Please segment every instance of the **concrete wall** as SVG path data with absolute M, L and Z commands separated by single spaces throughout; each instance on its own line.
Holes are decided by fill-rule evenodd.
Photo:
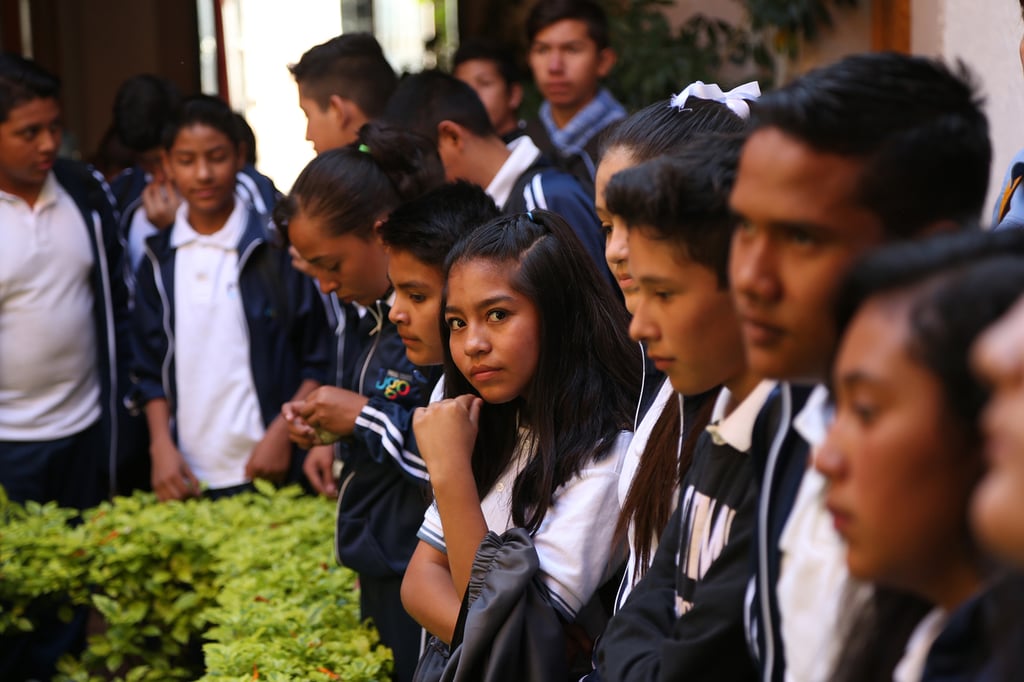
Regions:
M 913 17 L 912 50 L 916 53 L 941 56 L 948 59 L 962 59 L 978 78 L 986 101 L 985 109 L 989 117 L 994 152 L 987 205 L 989 211 L 998 197 L 1003 174 L 1014 154 L 1024 146 L 1024 84 L 1018 52 L 1018 48 L 1024 28 L 1021 18 L 1019 3 L 1012 0 L 915 0 L 912 7 Z

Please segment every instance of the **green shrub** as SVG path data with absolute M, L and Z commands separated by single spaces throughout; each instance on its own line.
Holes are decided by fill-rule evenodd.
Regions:
M 102 617 L 105 628 L 91 637 L 81 657 L 62 659 L 58 679 L 84 681 L 113 679 L 130 681 L 167 680 L 389 680 L 393 657 L 371 625 L 360 623 L 355 573 L 334 564 L 331 546 L 334 510 L 331 501 L 301 495 L 296 487 L 279 490 L 258 481 L 259 491 L 217 501 L 197 500 L 159 504 L 150 493 L 121 498 L 85 512 L 79 525 L 67 525 L 76 514 L 49 504 L 14 505 L 0 492 L 0 634 L 30 630 L 34 613 L 68 603 L 92 606 Z

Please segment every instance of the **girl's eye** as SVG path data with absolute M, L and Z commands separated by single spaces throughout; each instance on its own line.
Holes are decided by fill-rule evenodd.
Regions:
M 600 230 L 602 235 L 606 241 L 609 239 L 613 229 L 611 224 L 602 222 L 600 226 Z
M 877 416 L 878 412 L 874 405 L 863 401 L 850 401 L 849 408 L 855 417 L 861 424 L 866 426 L 871 424 Z
M 487 313 L 487 320 L 491 322 L 499 322 L 505 319 L 508 315 L 507 311 L 499 310 L 493 310 Z
M 426 296 L 422 294 L 414 293 L 410 293 L 408 296 L 410 300 L 414 303 L 422 303 L 426 301 Z
M 456 331 L 463 328 L 465 325 L 464 321 L 458 318 L 451 317 L 446 319 L 446 323 L 450 331 Z
M 665 291 L 655 291 L 654 296 L 658 299 L 663 301 L 667 301 L 671 299 L 673 295 L 673 292 Z

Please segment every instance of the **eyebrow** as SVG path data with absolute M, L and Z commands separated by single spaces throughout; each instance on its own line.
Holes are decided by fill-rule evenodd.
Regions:
M 514 302 L 515 298 L 511 295 L 503 294 L 483 300 L 477 303 L 475 307 L 478 310 L 484 309 L 502 303 Z M 460 313 L 462 312 L 461 308 L 449 305 L 445 305 L 444 313 Z
M 428 288 L 428 284 L 425 282 L 414 280 L 404 281 L 399 283 L 391 282 L 396 289 L 421 289 Z
M 862 370 L 855 370 L 843 374 L 838 377 L 838 383 L 847 389 L 855 388 L 862 385 L 875 386 L 882 384 L 884 382 L 878 377 Z

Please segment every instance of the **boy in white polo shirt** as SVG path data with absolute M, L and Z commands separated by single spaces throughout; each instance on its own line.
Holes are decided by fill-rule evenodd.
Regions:
M 116 485 L 119 386 L 118 361 L 127 350 L 126 291 L 120 277 L 122 250 L 117 238 L 116 221 L 104 182 L 80 164 L 56 158 L 62 131 L 57 79 L 27 59 L 0 54 L 0 484 L 12 501 L 56 502 L 65 507 L 83 509 L 94 505 Z M 0 637 L 0 680 L 51 679 L 59 656 L 79 649 L 84 642 L 86 612 L 78 609 L 71 623 L 62 623 L 56 609 L 33 616 L 34 632 Z
M 0 330 L 0 482 L 11 500 L 57 501 L 61 506 L 84 509 L 104 498 L 117 463 L 118 358 L 127 351 L 126 293 L 120 276 L 122 255 L 112 208 L 103 183 L 81 165 L 56 158 L 62 131 L 57 79 L 30 61 L 14 55 L 0 55 Z
M 280 481 L 299 471 L 300 462 L 289 441 L 286 423 L 278 413 L 283 402 L 302 398 L 321 383 L 327 366 L 326 331 L 323 309 L 312 282 L 290 267 L 290 258 L 267 227 L 267 218 L 235 196 L 236 175 L 243 164 L 239 134 L 228 106 L 217 98 L 201 95 L 187 99 L 165 138 L 164 162 L 183 199 L 172 228 L 147 240 L 145 256 L 138 270 L 134 323 L 138 341 L 137 384 L 151 434 L 152 484 L 160 500 L 180 499 L 197 494 L 202 485 L 215 497 L 248 488 L 255 477 Z

